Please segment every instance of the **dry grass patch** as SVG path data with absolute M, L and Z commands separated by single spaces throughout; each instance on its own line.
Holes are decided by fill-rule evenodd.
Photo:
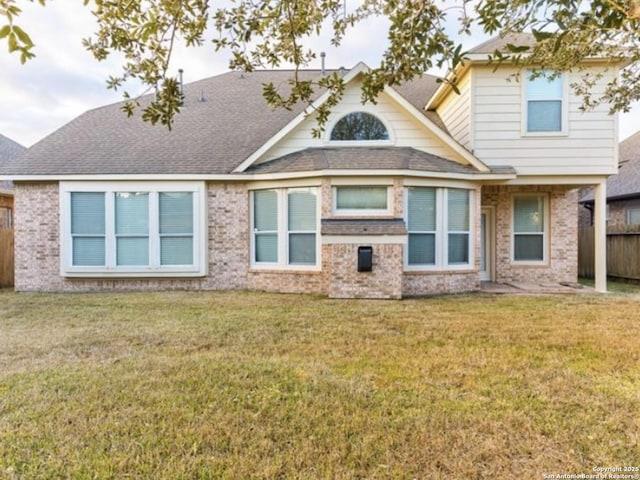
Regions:
M 318 297 L 248 293 L 163 293 L 80 295 L 22 295 L 0 292 L 0 478 L 541 478 L 543 473 L 591 473 L 594 466 L 637 465 L 640 457 L 640 316 L 637 295 L 543 297 L 468 295 L 404 301 L 336 301 Z

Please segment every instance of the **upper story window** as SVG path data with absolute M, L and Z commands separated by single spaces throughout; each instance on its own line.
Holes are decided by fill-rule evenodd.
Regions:
M 375 116 L 369 113 L 360 111 L 350 113 L 341 118 L 334 126 L 331 132 L 330 141 L 385 141 L 389 140 L 389 133 L 383 122 Z
M 544 71 L 538 76 L 534 76 L 531 71 L 527 71 L 525 86 L 525 103 L 524 107 L 526 127 L 525 134 L 560 134 L 565 132 L 566 128 L 567 103 L 563 74 L 553 76 L 550 72 Z
M 200 183 L 185 182 L 180 184 L 126 183 L 82 184 L 72 182 L 61 184 L 61 220 L 63 236 L 62 249 L 62 273 L 68 275 L 78 275 L 111 274 L 121 276 L 199 276 L 205 273 L 205 251 L 206 243 L 204 186 Z

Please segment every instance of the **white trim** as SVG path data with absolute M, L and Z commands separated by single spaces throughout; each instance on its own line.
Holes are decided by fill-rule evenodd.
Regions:
M 0 189 L 0 195 L 9 197 L 13 197 L 14 195 L 14 191 L 12 190 Z M 1 180 L 1 176 L 0 178 Z
M 299 114 L 257 150 L 232 171 L 235 173 L 242 172 L 254 163 L 271 148 L 304 121 L 307 117 L 315 112 L 319 106 L 326 102 L 331 92 L 327 91 L 302 112 Z M 361 61 L 342 78 L 345 85 L 349 83 L 361 73 L 369 70 L 368 66 Z
M 477 188 L 446 187 L 427 185 L 409 186 L 405 185 L 404 194 L 404 219 L 408 230 L 409 228 L 408 188 L 412 187 L 423 188 L 435 188 L 436 210 L 435 251 L 435 261 L 434 265 L 424 264 L 409 265 L 408 245 L 404 253 L 404 272 L 442 272 L 463 270 L 467 271 L 475 269 L 475 246 L 476 236 L 475 227 L 476 197 L 479 193 Z M 468 190 L 469 202 L 469 215 L 468 236 L 468 262 L 463 264 L 449 264 L 448 257 L 448 239 L 449 235 L 448 220 L 448 193 L 450 189 Z M 409 236 L 412 232 L 409 231 L 407 237 L 407 246 Z
M 516 180 L 516 173 L 503 174 L 471 173 L 454 173 L 423 171 L 403 169 L 367 170 L 345 169 L 337 169 L 335 170 L 325 170 L 260 174 L 136 174 L 120 175 L 116 174 L 98 175 L 26 175 L 6 177 L 0 176 L 0 180 L 4 179 L 16 182 L 25 181 L 47 181 L 51 182 L 64 181 L 100 182 L 109 181 L 204 181 L 237 182 L 271 181 L 295 179 L 309 179 L 325 177 L 356 176 L 376 177 L 383 176 L 391 176 L 396 177 L 401 176 L 421 178 L 449 178 L 453 179 L 491 181 L 500 180 Z M 604 175 L 615 174 L 607 171 Z
M 304 186 L 291 186 L 276 188 L 253 188 L 249 190 L 250 240 L 249 238 L 250 250 L 249 269 L 259 271 L 320 271 L 322 267 L 321 231 L 320 227 L 321 215 L 322 192 L 320 187 L 316 185 L 308 185 Z M 288 205 L 288 192 L 300 189 L 314 189 L 316 197 L 316 222 L 315 239 L 316 248 L 315 265 L 288 264 L 289 252 Z M 255 262 L 255 243 L 254 192 L 260 190 L 271 190 L 276 192 L 277 198 L 277 258 L 277 262 Z
M 388 86 L 383 90 L 388 96 L 408 112 L 417 122 L 421 124 L 466 161 L 481 172 L 489 172 L 490 168 L 458 143 L 438 126 L 424 115 L 422 111 L 411 104 L 394 89 Z M 271 138 L 237 167 L 232 171 L 236 173 L 243 172 L 257 161 L 274 146 L 298 126 L 321 105 L 328 99 L 329 92 L 325 92 L 309 107 L 302 112 Z M 361 62 L 344 76 L 343 81 L 346 86 L 360 74 L 369 71 L 368 66 Z M 334 146 L 335 142 L 325 142 Z M 366 142 L 369 146 L 373 142 Z M 386 140 L 384 144 L 390 144 Z
M 521 137 L 565 137 L 569 135 L 569 76 L 567 72 L 560 73 L 562 85 L 562 98 L 549 98 L 549 100 L 561 101 L 561 123 L 559 131 L 528 131 L 528 109 L 529 103 L 527 87 L 529 72 L 535 69 L 524 69 L 520 76 L 521 80 L 520 84 L 521 100 Z M 545 75 L 537 78 L 540 79 L 546 79 Z
M 395 133 L 391 126 L 390 122 L 385 119 L 377 110 L 367 104 L 361 105 L 356 109 L 347 112 L 340 116 L 336 116 L 325 130 L 323 137 L 323 142 L 326 146 L 345 147 L 352 147 L 357 146 L 370 147 L 389 146 L 395 144 Z M 366 113 L 374 117 L 382 123 L 387 131 L 389 138 L 386 140 L 331 140 L 330 137 L 337 123 L 345 117 L 355 113 Z
M 550 223 L 550 198 L 548 193 L 540 192 L 521 192 L 512 193 L 511 204 L 510 235 L 510 260 L 513 265 L 522 266 L 540 266 L 549 264 L 549 245 L 551 240 Z M 542 236 L 543 246 L 543 256 L 542 260 L 529 260 L 521 261 L 515 259 L 515 238 L 516 234 L 524 236 L 527 232 L 515 233 L 515 199 L 518 197 L 541 197 L 543 200 L 543 215 L 544 215 Z M 530 235 L 540 235 L 537 232 Z
M 353 183 L 347 183 L 343 184 L 332 184 L 332 214 L 336 217 L 366 217 L 391 216 L 393 212 L 393 191 L 392 184 L 383 183 L 379 184 Z M 384 209 L 370 209 L 366 208 L 358 209 L 348 209 L 338 208 L 337 203 L 337 189 L 343 187 L 386 187 L 387 201 L 386 200 L 387 207 Z
M 60 236 L 60 275 L 66 277 L 91 277 L 95 278 L 114 277 L 199 277 L 207 275 L 207 222 L 206 185 L 202 182 L 60 182 L 59 188 Z M 157 192 L 189 192 L 193 194 L 193 262 L 191 266 L 159 266 L 159 246 L 153 244 L 160 241 L 158 230 L 152 230 L 155 221 L 151 222 L 149 228 L 150 254 L 151 264 L 147 266 L 136 266 L 124 267 L 115 265 L 114 193 L 120 191 L 141 191 L 150 193 L 150 218 L 153 218 L 154 205 L 158 200 Z M 70 200 L 72 192 L 105 192 L 105 266 L 72 266 L 73 259 L 70 209 L 71 205 Z
M 451 148 L 469 163 L 481 172 L 489 172 L 490 168 L 483 162 L 453 139 L 449 134 L 444 131 L 398 93 L 390 87 L 385 87 L 384 92 L 388 94 L 392 99 L 411 114 L 420 123 L 428 129 L 439 139 L 444 142 L 447 146 Z
M 406 245 L 408 242 L 408 235 L 405 234 L 401 235 L 383 235 L 322 235 L 322 244 L 381 244 L 401 244 Z
M 481 281 L 495 281 L 495 257 L 496 252 L 495 217 L 495 206 L 481 206 L 481 216 L 485 214 L 485 231 L 484 240 L 482 237 L 482 225 L 480 222 L 480 233 L 479 237 L 481 244 L 484 242 L 485 248 L 484 254 L 486 271 L 484 271 L 479 267 L 479 277 Z M 482 262 L 483 253 L 480 248 L 480 258 Z

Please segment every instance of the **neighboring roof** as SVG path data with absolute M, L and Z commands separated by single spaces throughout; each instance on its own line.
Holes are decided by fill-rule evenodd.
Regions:
M 619 169 L 617 174 L 609 177 L 607 181 L 607 198 L 611 200 L 633 197 L 640 197 L 640 130 L 626 139 L 619 144 Z M 594 197 L 593 188 L 584 189 L 584 194 L 580 197 L 580 202 L 591 203 L 594 201 Z
M 246 174 L 255 174 L 288 173 L 308 171 L 335 170 L 408 170 L 444 173 L 477 174 L 478 170 L 470 165 L 464 165 L 409 147 L 327 147 L 323 148 L 309 148 L 286 155 L 280 158 L 253 166 L 246 170 Z
M 527 46 L 532 47 L 535 43 L 535 37 L 530 33 L 520 32 L 518 33 L 509 33 L 503 36 L 499 36 L 493 37 L 468 51 L 469 54 L 493 54 L 496 50 L 503 52 L 507 51 L 506 45 L 510 44 L 518 46 Z
M 22 153 L 26 148 L 18 143 L 10 139 L 5 136 L 0 134 L 0 169 L 4 165 L 10 160 Z M 7 190 L 12 189 L 12 182 L 8 181 L 0 181 L 0 190 Z
M 185 106 L 176 117 L 172 130 L 143 122 L 136 116 L 128 118 L 122 110 L 122 102 L 102 107 L 86 112 L 36 144 L 22 156 L 19 163 L 9 163 L 0 170 L 0 174 L 13 175 L 56 175 L 181 174 L 226 174 L 231 172 L 295 118 L 303 112 L 305 104 L 296 105 L 290 110 L 268 107 L 263 96 L 263 84 L 271 82 L 284 88 L 294 72 L 285 70 L 268 70 L 248 73 L 230 72 L 184 85 Z M 442 125 L 441 120 L 433 113 L 424 112 L 423 108 L 428 96 L 436 89 L 436 76 L 426 75 L 397 88 L 397 92 L 427 117 Z M 300 80 L 320 79 L 320 70 L 302 70 L 298 74 Z M 150 100 L 148 96 L 141 99 L 142 105 Z

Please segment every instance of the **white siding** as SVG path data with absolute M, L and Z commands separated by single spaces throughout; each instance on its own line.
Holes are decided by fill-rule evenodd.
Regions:
M 452 137 L 467 149 L 471 149 L 471 101 L 472 75 L 469 71 L 460 81 L 458 85 L 459 94 L 452 92 L 442 103 L 438 108 L 437 111 Z
M 494 72 L 491 66 L 477 66 L 474 74 L 473 89 L 474 96 L 471 110 L 475 125 L 472 135 L 473 141 L 471 147 L 478 158 L 489 165 L 510 165 L 516 168 L 519 175 L 605 174 L 614 173 L 616 164 L 617 128 L 615 118 L 608 115 L 608 109 L 604 106 L 585 112 L 580 112 L 581 98 L 569 92 L 568 121 L 568 133 L 563 136 L 523 136 L 522 131 L 523 88 L 513 75 L 517 70 L 503 67 Z M 578 82 L 580 73 L 571 74 L 568 83 Z M 605 77 L 596 88 L 601 91 L 606 81 Z
M 333 109 L 322 138 L 313 138 L 311 130 L 317 126 L 315 115 L 311 115 L 263 155 L 256 163 L 261 163 L 311 147 L 323 147 L 336 146 L 336 142 L 326 141 L 334 123 L 347 113 L 357 111 L 364 111 L 372 113 L 382 120 L 388 128 L 391 139 L 390 146 L 412 147 L 447 159 L 465 164 L 467 163 L 462 157 L 441 140 L 390 97 L 384 93 L 380 95 L 375 105 L 369 104 L 363 105 L 361 101 L 361 83 L 355 79 L 346 89 L 341 103 Z

